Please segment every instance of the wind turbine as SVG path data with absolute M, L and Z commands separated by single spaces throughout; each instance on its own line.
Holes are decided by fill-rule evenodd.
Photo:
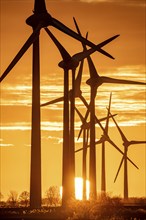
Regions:
M 64 114 L 63 121 L 64 119 L 63 126 L 64 124 L 63 135 L 63 186 L 64 190 L 63 195 L 62 202 L 64 205 L 66 200 L 67 201 L 70 197 L 74 195 L 74 185 L 75 169 L 74 148 L 74 120 L 75 98 L 75 92 L 76 94 L 75 85 L 75 73 L 80 61 L 81 61 L 96 50 L 96 48 L 94 49 L 90 49 L 76 54 L 71 57 L 69 53 L 66 50 L 56 38 L 49 30 L 48 28 L 44 28 L 57 47 L 63 59 L 59 64 L 60 67 L 64 69 Z M 70 111 L 70 118 L 69 115 L 69 75 L 68 77 L 69 70 L 72 70 L 72 89 L 70 93 L 70 104 L 71 102 Z M 81 63 L 81 64 L 78 76 L 76 83 L 80 81 L 81 83 L 81 75 L 83 63 Z M 115 38 L 115 36 L 103 42 L 102 43 L 106 44 Z M 70 162 L 68 166 L 68 158 L 70 158 Z M 69 176 L 70 178 L 70 185 L 69 182 Z M 47 104 L 43 104 L 42 106 L 46 105 Z M 82 96 L 82 100 L 84 100 L 83 98 Z M 70 124 L 69 122 L 70 119 Z
M 114 79 L 112 78 L 99 76 L 96 71 L 95 67 L 90 57 L 86 58 L 88 59 L 89 69 L 93 76 L 94 77 L 90 77 L 90 78 L 87 82 L 93 90 L 93 94 L 91 98 L 90 106 L 87 111 L 84 119 L 86 122 L 89 113 L 90 111 L 90 116 L 91 130 L 92 128 L 94 132 L 94 121 L 92 117 L 91 119 L 91 116 L 94 112 L 94 108 L 93 110 L 94 105 L 94 101 L 96 94 L 96 92 L 99 86 L 100 86 L 104 83 L 109 83 L 124 84 L 141 85 L 146 85 L 146 83 L 133 81 L 129 80 Z M 94 157 L 92 156 L 91 155 L 91 159 L 92 163 L 94 163 L 94 168 L 93 170 L 93 165 L 91 165 L 93 181 L 94 181 L 94 188 L 92 189 L 94 192 L 95 194 L 95 187 L 96 183 L 95 176 L 95 160 L 92 160 L 92 158 L 96 158 L 95 157 L 95 151 L 90 154 L 93 153 Z M 114 143 L 108 136 L 106 132 L 101 125 L 100 126 L 105 133 L 105 136 L 104 136 L 106 139 L 108 141 L 119 151 L 123 154 L 122 151 L 121 152 Z M 80 135 L 82 131 L 82 127 L 79 134 Z M 94 135 L 91 137 L 94 138 Z M 130 162 L 133 162 L 130 160 L 129 158 Z M 92 132 L 91 134 L 93 134 Z M 94 147 L 93 149 L 95 149 Z
M 81 120 L 82 124 L 81 126 L 83 127 L 83 147 L 75 151 L 75 153 L 82 151 L 83 151 L 83 155 L 82 170 L 83 176 L 82 174 L 83 178 L 83 198 L 85 201 L 86 197 L 86 172 L 87 174 L 86 167 L 86 162 L 87 152 L 87 148 L 90 147 L 90 143 L 89 145 L 88 143 L 90 128 L 90 122 L 88 122 L 84 123 L 84 118 L 77 108 L 75 106 L 75 109 L 79 116 Z M 107 118 L 108 117 L 106 117 L 99 119 L 99 122 L 106 120 L 110 117 L 112 116 L 107 116 L 109 117 Z M 98 144 L 102 143 L 102 137 L 98 142 Z M 114 116 L 117 114 L 113 115 Z
M 93 84 L 91 85 L 90 86 L 90 103 L 85 117 L 85 121 L 87 118 L 90 111 L 90 158 L 89 167 L 90 191 L 90 198 L 96 199 L 96 155 L 95 150 L 96 152 L 95 145 L 95 100 L 97 91 L 97 87 Z M 97 73 L 90 57 L 89 55 L 87 58 L 87 59 L 89 67 L 90 77 L 91 78 L 93 78 L 97 76 Z M 79 28 L 75 19 L 76 18 L 73 18 L 77 31 L 80 36 L 82 36 Z M 83 49 L 86 51 L 87 51 L 86 45 L 82 42 Z M 116 35 L 116 36 L 114 39 L 119 36 L 120 35 Z
M 45 29 L 46 31 L 53 41 L 59 50 L 63 59 L 59 64 L 60 67 L 64 69 L 64 97 L 58 100 L 60 101 L 64 100 L 63 117 L 63 127 L 64 125 L 63 134 L 63 191 L 62 204 L 65 204 L 67 200 L 74 196 L 74 187 L 75 169 L 74 148 L 74 107 L 75 87 L 75 82 L 74 84 L 75 78 L 74 80 L 75 75 L 75 71 L 79 63 L 80 59 L 76 55 L 76 60 L 74 60 L 66 50 L 51 32 L 46 28 Z M 69 75 L 69 70 L 72 70 L 72 89 L 70 93 L 69 91 L 69 78 L 68 73 Z M 69 97 L 71 102 L 70 113 L 70 118 L 69 115 Z M 48 105 L 48 103 L 46 103 L 40 106 Z M 82 70 L 83 63 L 81 66 L 80 66 Z M 55 102 L 56 104 L 56 99 Z
M 129 141 L 126 137 L 121 129 L 114 118 L 112 117 L 113 120 L 120 134 L 123 141 L 124 150 L 124 154 L 120 163 L 116 176 L 114 180 L 114 182 L 115 182 L 117 178 L 123 163 L 124 163 L 124 199 L 128 199 L 128 174 L 127 159 L 127 155 L 129 146 L 137 144 L 142 144 L 146 143 L 146 141 L 134 141 L 136 140 Z
M 146 85 L 146 83 L 141 82 L 137 82 L 128 80 L 114 79 L 109 77 L 99 76 L 94 65 L 89 55 L 87 58 L 90 73 L 90 77 L 87 81 L 88 86 L 89 85 L 91 89 L 90 106 L 87 111 L 84 119 L 86 122 L 89 113 L 90 111 L 90 121 L 91 125 L 90 130 L 90 162 L 91 160 L 90 167 L 90 186 L 91 196 L 96 197 L 96 166 L 95 147 L 95 124 L 94 120 L 95 110 L 95 99 L 98 87 L 104 83 L 110 83 L 123 84 Z M 77 30 L 80 35 L 81 35 L 81 33 L 78 26 L 76 21 L 74 17 L 74 22 Z M 82 41 L 83 48 L 86 50 L 86 47 Z M 82 129 L 81 128 L 79 135 L 79 137 L 82 131 Z
M 37 208 L 41 206 L 41 153 L 40 120 L 40 63 L 39 40 L 39 35 L 41 29 L 48 26 L 52 26 L 56 28 L 74 38 L 80 41 L 82 41 L 89 46 L 93 48 L 103 54 L 111 58 L 113 58 L 109 54 L 102 49 L 103 44 L 101 44 L 97 47 L 91 42 L 84 38 L 80 36 L 69 28 L 53 17 L 48 13 L 46 9 L 45 0 L 34 0 L 34 9 L 33 14 L 26 21 L 27 24 L 33 28 L 33 32 L 25 43 L 17 54 L 9 65 L 0 78 L 0 82 L 8 75 L 11 70 L 17 63 L 21 58 L 30 46 L 33 45 L 33 63 L 32 76 L 33 74 L 32 81 L 32 119 L 31 142 L 31 168 L 30 191 L 30 206 L 33 208 Z

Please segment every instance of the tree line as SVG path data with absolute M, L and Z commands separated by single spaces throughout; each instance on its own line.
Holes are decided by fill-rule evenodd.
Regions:
M 2 193 L 0 191 L 0 207 L 28 207 L 30 204 L 30 193 L 27 191 L 23 191 L 22 193 L 18 194 L 18 192 L 13 190 L 12 189 L 9 193 L 8 197 L 6 201 L 4 201 L 4 197 Z M 61 198 L 60 191 L 58 186 L 51 186 L 46 190 L 44 198 L 42 198 L 42 205 L 47 206 L 60 206 L 61 204 Z

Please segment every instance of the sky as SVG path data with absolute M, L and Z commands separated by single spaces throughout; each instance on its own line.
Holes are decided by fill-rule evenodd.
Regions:
M 112 0 L 46 0 L 47 9 L 51 16 L 57 19 L 75 31 L 73 20 L 74 16 L 84 37 L 88 31 L 88 37 L 93 43 L 97 44 L 114 35 L 119 34 L 121 35 L 112 42 L 103 48 L 116 59 L 112 60 L 97 52 L 91 55 L 99 75 L 145 82 L 146 81 L 145 68 L 145 25 L 146 21 L 145 16 L 145 0 L 120 0 L 116 1 Z M 0 117 L 1 125 L 0 148 L 0 190 L 6 199 L 10 190 L 14 190 L 19 193 L 25 190 L 29 190 L 30 173 L 31 109 L 31 95 L 32 51 L 30 47 L 26 53 L 3 81 L 1 84 L 1 100 Z M 145 86 L 109 85 L 105 84 L 100 87 L 96 98 L 96 113 L 99 118 L 105 117 L 109 100 L 110 93 L 112 90 L 112 105 L 111 107 L 112 113 L 117 113 L 116 120 L 124 133 L 129 140 L 146 140 L 146 90 Z M 21 48 L 32 32 L 32 29 L 24 22 L 32 13 L 34 0 L 0 0 L 0 46 L 1 50 L 0 59 L 0 74 L 2 74 L 16 54 Z M 42 196 L 50 185 L 55 185 L 61 186 L 62 158 L 62 139 L 63 103 L 59 103 L 41 109 L 41 135 L 42 157 Z M 41 30 L 40 38 L 41 68 L 41 104 L 63 95 L 63 72 L 57 65 L 62 59 L 55 45 L 47 35 L 44 30 Z M 139 171 L 129 163 L 128 165 L 129 189 L 129 196 L 140 197 L 146 196 L 146 144 L 129 146 L 128 156 L 139 167 Z M 107 191 L 113 195 L 123 196 L 123 168 L 121 171 L 115 184 L 113 183 L 122 155 L 107 143 L 106 146 L 106 161 Z M 82 44 L 52 27 L 48 27 L 71 55 L 82 51 Z M 89 72 L 87 62 L 85 61 L 81 88 L 84 96 L 89 104 L 90 94 L 90 89 L 86 82 L 89 77 Z M 109 133 L 112 140 L 123 150 L 122 141 L 120 135 L 111 119 L 110 124 Z M 96 146 L 97 166 L 97 192 L 100 192 L 101 178 L 101 146 Z M 80 177 L 82 174 L 82 156 L 81 152 L 76 155 L 76 176 Z M 76 105 L 84 116 L 86 109 L 79 99 L 76 99 Z M 81 124 L 80 120 L 76 114 L 76 137 L 77 137 Z M 102 134 L 100 129 L 97 125 L 96 130 L 96 139 L 98 140 Z M 82 136 L 76 143 L 76 149 L 82 147 Z

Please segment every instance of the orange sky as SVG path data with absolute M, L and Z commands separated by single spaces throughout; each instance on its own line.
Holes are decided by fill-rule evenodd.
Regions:
M 145 12 L 144 1 L 100 1 L 96 0 L 90 1 L 85 0 L 79 1 L 51 1 L 47 0 L 47 8 L 49 13 L 69 27 L 75 30 L 72 17 L 74 16 L 77 20 L 81 30 L 84 35 L 89 31 L 89 39 L 96 44 L 116 34 L 120 34 L 119 38 L 107 45 L 104 49 L 114 56 L 116 60 L 112 60 L 96 52 L 92 57 L 96 66 L 97 70 L 100 75 L 142 81 L 146 81 L 145 74 Z M 0 167 L 1 174 L 0 189 L 6 198 L 10 190 L 15 190 L 19 192 L 29 189 L 30 149 L 30 131 L 31 109 L 31 47 L 4 80 L 1 84 L 1 135 L 0 140 L 1 146 L 0 150 L 1 168 Z M 96 100 L 96 111 L 99 118 L 105 116 L 110 92 L 113 91 L 112 106 L 112 113 L 119 113 L 116 118 L 123 130 L 129 140 L 146 140 L 146 129 L 145 125 L 146 115 L 146 92 L 144 86 L 122 86 L 104 85 L 99 88 Z M 0 58 L 1 62 L 0 67 L 2 73 L 19 50 L 32 32 L 31 28 L 25 24 L 25 19 L 32 14 L 33 6 L 33 0 L 0 0 L 1 11 L 0 28 L 1 38 L 0 42 L 1 54 Z M 43 192 L 51 185 L 61 185 L 62 147 L 62 103 L 42 108 L 42 188 Z M 41 102 L 43 103 L 57 97 L 63 96 L 63 74 L 62 69 L 59 69 L 58 64 L 61 59 L 60 54 L 43 29 L 40 36 L 41 46 Z M 145 145 L 134 145 L 129 148 L 128 155 L 138 166 L 140 170 L 136 170 L 130 163 L 129 168 L 129 196 L 146 196 L 146 172 L 145 168 L 146 162 L 146 154 Z M 111 146 L 107 144 L 106 160 L 107 166 L 107 191 L 115 195 L 123 195 L 123 169 L 114 185 L 113 181 L 121 159 L 121 155 Z M 65 47 L 70 54 L 72 55 L 82 50 L 81 44 L 75 40 L 56 30 L 50 26 L 50 29 Z M 89 89 L 85 82 L 89 77 L 88 68 L 87 63 L 84 68 L 82 87 L 84 97 L 89 101 Z M 111 120 L 110 122 L 110 134 L 116 144 L 123 150 L 121 139 Z M 97 190 L 100 191 L 100 176 L 101 148 L 97 145 Z M 81 153 L 76 154 L 76 175 L 81 177 Z M 78 98 L 76 104 L 81 112 L 85 114 L 85 108 Z M 76 135 L 77 135 L 81 124 L 78 117 L 76 115 Z M 101 137 L 101 132 L 97 125 L 97 139 Z M 76 145 L 76 149 L 81 146 L 82 139 Z

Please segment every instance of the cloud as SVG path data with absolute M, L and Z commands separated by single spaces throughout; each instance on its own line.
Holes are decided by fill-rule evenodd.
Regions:
M 4 141 L 1 137 L 0 139 L 0 147 L 8 147 L 15 146 L 13 144 L 3 143 Z
M 87 3 L 87 4 L 91 3 L 95 4 L 96 3 L 111 3 L 119 5 L 131 6 L 144 7 L 145 7 L 145 0 L 62 0 L 62 2 L 67 2 L 65 3 L 74 2 L 72 3 L 76 2 Z M 58 1 L 60 0 L 55 0 Z
M 145 111 L 146 105 L 145 100 L 146 96 L 145 91 L 145 86 L 125 85 L 120 86 L 115 84 L 103 84 L 98 90 L 96 98 L 96 112 L 99 117 L 104 117 L 107 113 L 106 108 L 108 105 L 109 99 L 109 95 L 111 91 L 113 92 L 112 103 L 112 112 L 120 114 L 125 115 L 124 121 L 126 121 L 126 116 L 127 118 L 127 123 L 129 126 L 129 120 L 136 124 L 145 123 Z M 19 112 L 23 112 L 25 105 L 25 117 L 27 114 L 26 120 L 30 120 L 31 100 L 31 86 L 28 86 L 26 81 L 26 85 L 20 85 L 16 83 L 13 86 L 9 84 L 5 84 L 5 86 L 2 86 L 1 92 L 1 110 L 3 118 L 3 123 L 2 130 L 31 130 L 31 124 L 22 122 L 22 124 L 20 120 L 25 120 L 17 116 L 17 123 L 9 117 L 10 113 Z M 40 128 L 44 131 L 62 131 L 63 127 L 63 101 L 54 105 L 51 105 L 41 109 L 42 111 L 43 120 Z M 124 79 L 145 82 L 145 67 L 142 65 L 132 65 L 128 66 L 123 66 L 116 68 L 111 68 L 106 70 L 101 76 L 107 76 L 120 79 Z M 54 83 L 49 77 L 47 84 L 52 86 L 45 85 L 41 87 L 41 104 L 54 99 L 63 96 L 63 86 L 60 82 L 60 76 L 56 76 Z M 90 98 L 90 90 L 89 86 L 85 82 L 86 80 L 83 75 L 83 81 L 81 87 L 83 92 L 82 94 L 85 98 L 89 104 Z M 76 106 L 83 112 L 83 116 L 85 115 L 86 109 L 81 100 L 78 97 L 76 100 Z M 81 124 L 79 118 L 77 118 L 76 130 L 79 130 Z M 135 120 L 135 111 L 137 111 L 137 119 L 139 120 Z M 127 117 L 128 113 L 131 113 L 131 118 Z M 120 122 L 122 122 L 123 118 L 120 118 Z M 49 83 L 50 79 L 53 83 Z M 55 80 L 58 84 L 56 86 Z M 46 77 L 43 78 L 46 79 Z
M 145 6 L 145 1 L 143 0 L 138 0 L 140 1 L 134 0 L 80 0 L 80 2 L 89 3 L 113 3 L 126 5 L 137 6 Z
M 15 145 L 12 144 L 8 144 L 0 143 L 0 147 L 11 147 Z

